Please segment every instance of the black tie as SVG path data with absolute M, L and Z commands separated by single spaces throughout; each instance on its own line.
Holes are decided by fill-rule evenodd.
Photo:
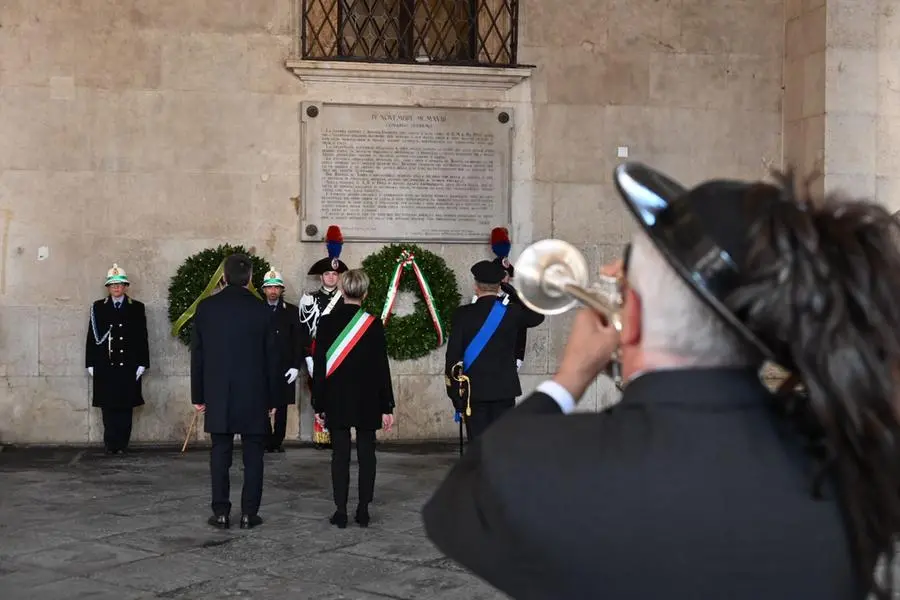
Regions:
M 277 305 L 272 305 L 272 311 L 273 313 L 276 312 L 277 308 Z
M 115 307 L 117 310 L 121 308 L 121 303 L 122 302 L 118 301 L 116 302 L 115 303 Z

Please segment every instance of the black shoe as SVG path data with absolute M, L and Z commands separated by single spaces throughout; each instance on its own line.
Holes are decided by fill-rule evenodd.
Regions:
M 279 447 L 275 449 L 275 452 L 280 453 L 285 453 L 285 450 L 283 446 L 279 446 Z
M 240 523 L 240 529 L 249 529 L 257 526 L 263 524 L 263 519 L 257 515 L 242 515 Z
M 348 522 L 348 518 L 346 512 L 336 511 L 330 519 L 330 523 L 336 526 L 341 529 L 346 528 Z
M 357 508 L 355 516 L 355 521 L 360 527 L 367 528 L 370 522 L 370 517 L 367 506 L 362 505 Z
M 228 516 L 224 515 L 213 515 L 208 518 L 208 524 L 214 527 L 221 529 L 230 529 L 230 520 Z

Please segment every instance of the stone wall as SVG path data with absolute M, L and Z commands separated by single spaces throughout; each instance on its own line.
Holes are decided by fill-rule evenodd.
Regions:
M 840 190 L 857 196 L 877 198 L 894 212 L 900 205 L 900 85 L 900 0 L 788 0 L 786 4 L 785 87 L 784 132 L 785 163 L 795 165 L 804 173 L 819 172 L 813 187 L 815 192 Z
M 304 276 L 309 263 L 323 256 L 324 246 L 299 244 L 294 196 L 299 195 L 299 102 L 307 101 L 473 106 L 513 105 L 516 112 L 513 176 L 513 258 L 530 241 L 552 235 L 576 243 L 594 267 L 617 255 L 631 230 L 609 180 L 620 146 L 628 147 L 629 157 L 662 167 L 689 184 L 713 175 L 756 177 L 781 160 L 781 82 L 784 13 L 781 0 L 621 0 L 523 1 L 521 11 L 520 61 L 536 65 L 533 77 L 507 91 L 420 86 L 302 82 L 283 67 L 294 46 L 291 0 L 210 0 L 202 3 L 161 0 L 4 0 L 0 5 L 0 307 L 0 438 L 5 442 L 96 442 L 103 437 L 98 411 L 90 408 L 90 382 L 82 366 L 89 302 L 103 294 L 103 277 L 111 262 L 119 262 L 133 279 L 132 294 L 148 305 L 152 363 L 144 382 L 147 405 L 135 414 L 136 441 L 182 440 L 190 417 L 187 350 L 169 337 L 165 290 L 176 267 L 188 254 L 225 241 L 253 246 L 287 276 L 289 301 L 313 284 Z M 410 439 L 453 437 L 455 431 L 441 376 L 442 350 L 423 360 L 393 364 L 399 423 L 391 437 Z M 532 333 L 522 379 L 526 391 L 553 370 L 567 331 L 569 318 L 556 316 Z M 444 255 L 457 273 L 466 298 L 469 264 L 490 254 L 485 246 L 428 246 Z M 596 409 L 613 398 L 607 382 L 599 382 L 584 401 L 584 410 Z M 377 246 L 346 244 L 343 258 L 353 266 Z M 288 437 L 309 437 L 308 416 L 293 415 Z M 37 260 L 41 247 L 50 249 L 47 259 Z

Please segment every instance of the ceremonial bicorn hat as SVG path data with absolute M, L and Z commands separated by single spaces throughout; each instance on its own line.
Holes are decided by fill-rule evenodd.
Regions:
M 342 273 L 349 270 L 346 264 L 339 260 L 343 244 L 343 237 L 340 228 L 335 225 L 330 225 L 326 232 L 326 244 L 328 256 L 314 263 L 308 272 L 308 275 L 321 275 L 327 272 L 331 271 Z
M 510 277 L 514 277 L 514 269 L 508 257 L 511 249 L 511 244 L 508 229 L 504 227 L 494 227 L 491 232 L 491 247 L 496 257 L 493 262 L 499 264 L 506 272 Z

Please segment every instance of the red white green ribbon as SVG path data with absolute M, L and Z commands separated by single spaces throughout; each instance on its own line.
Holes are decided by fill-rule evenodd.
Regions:
M 389 285 L 381 318 L 382 322 L 386 325 L 391 316 L 391 312 L 398 296 L 401 279 L 405 270 L 412 269 L 422 294 L 438 337 L 437 347 L 443 345 L 444 333 L 436 308 L 433 294 L 424 276 L 416 262 L 414 255 L 407 250 L 403 250 L 397 260 L 398 263 Z
M 326 378 L 331 376 L 358 342 L 369 327 L 375 320 L 373 316 L 360 309 L 349 323 L 345 327 L 326 352 Z

